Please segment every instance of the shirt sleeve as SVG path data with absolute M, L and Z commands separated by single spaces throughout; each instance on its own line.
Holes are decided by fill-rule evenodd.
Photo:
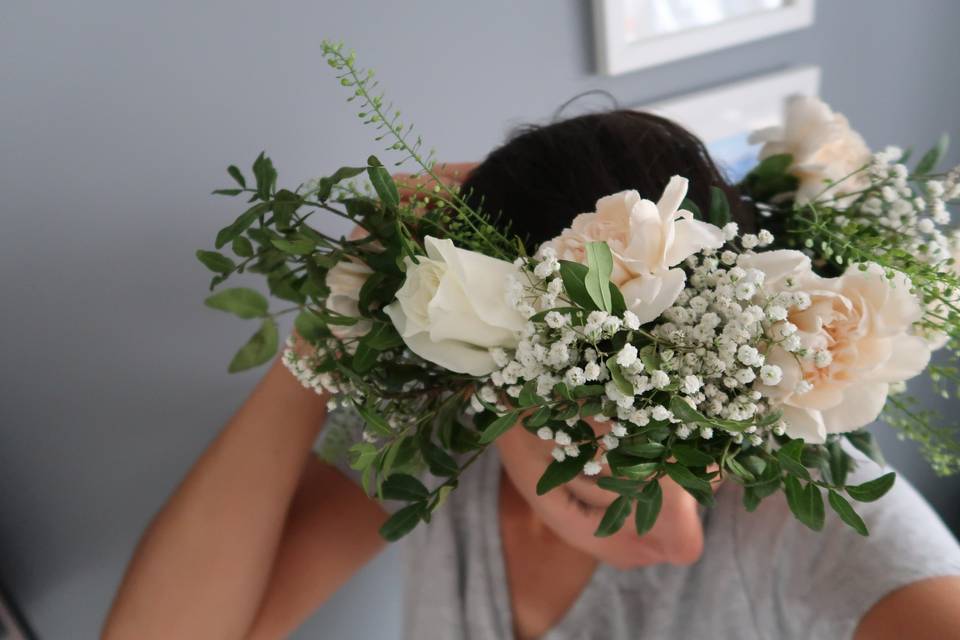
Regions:
M 824 500 L 826 519 L 822 532 L 809 530 L 792 516 L 782 492 L 766 499 L 755 512 L 740 514 L 736 527 L 738 561 L 752 605 L 756 622 L 760 628 L 779 629 L 781 638 L 851 638 L 861 620 L 875 603 L 891 592 L 920 580 L 942 576 L 960 576 L 960 545 L 928 503 L 902 475 L 898 475 L 893 488 L 878 501 L 867 503 L 849 501 L 866 523 L 870 535 L 865 538 L 846 525 Z M 858 455 L 858 468 L 848 479 L 848 485 L 862 483 L 889 471 Z

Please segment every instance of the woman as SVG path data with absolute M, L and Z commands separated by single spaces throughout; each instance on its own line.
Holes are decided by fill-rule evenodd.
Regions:
M 460 488 L 428 524 L 414 531 L 408 547 L 410 583 L 404 594 L 408 638 L 856 638 L 862 640 L 960 637 L 960 547 L 922 498 L 903 480 L 879 502 L 863 505 L 862 514 L 873 534 L 863 540 L 832 517 L 822 533 L 813 533 L 795 521 L 779 493 L 750 514 L 742 510 L 738 484 L 716 483 L 717 506 L 708 512 L 670 479 L 663 479 L 663 510 L 652 531 L 639 538 L 629 527 L 606 539 L 592 534 L 612 495 L 584 477 L 538 498 L 534 486 L 550 458 L 550 445 L 519 428 L 510 430 L 463 476 Z M 310 450 L 325 417 L 325 398 L 301 387 L 277 359 L 257 387 L 192 469 L 142 537 L 106 623 L 106 638 L 273 638 L 285 636 L 385 545 L 376 532 L 388 515 L 384 507 L 366 498 L 346 464 L 337 468 L 317 461 Z M 591 211 L 598 197 L 626 189 L 658 195 L 674 173 L 690 178 L 692 201 L 709 202 L 709 185 L 726 185 L 699 141 L 677 125 L 648 114 L 615 110 L 524 130 L 471 171 L 463 190 L 534 245 L 556 236 L 579 212 Z M 742 229 L 751 227 L 748 211 L 737 211 Z

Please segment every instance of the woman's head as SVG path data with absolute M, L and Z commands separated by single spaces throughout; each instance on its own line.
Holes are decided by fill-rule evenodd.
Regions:
M 578 214 L 595 210 L 596 201 L 603 196 L 630 189 L 638 191 L 643 197 L 657 200 L 672 175 L 681 175 L 690 180 L 688 198 L 705 210 L 710 201 L 710 186 L 724 189 L 732 206 L 732 214 L 743 230 L 752 230 L 752 220 L 739 204 L 739 199 L 696 136 L 669 120 L 648 113 L 626 110 L 614 110 L 580 116 L 542 126 L 530 125 L 522 127 L 504 144 L 492 151 L 470 174 L 462 186 L 467 202 L 495 216 L 528 242 L 530 249 L 558 235 Z
M 593 211 L 598 198 L 633 188 L 645 198 L 657 200 L 673 174 L 689 178 L 689 198 L 706 211 L 712 185 L 727 191 L 734 219 L 744 229 L 753 229 L 752 221 L 697 137 L 669 120 L 642 112 L 616 110 L 581 116 L 543 126 L 526 126 L 492 153 L 471 172 L 461 189 L 469 203 L 510 224 L 513 232 L 526 239 L 529 250 L 559 235 L 577 214 Z M 626 567 L 658 563 L 689 564 L 699 559 L 703 544 L 701 509 L 695 499 L 670 480 L 662 480 L 663 506 L 657 524 L 647 535 L 640 537 L 627 525 L 616 535 L 600 539 L 593 535 L 607 505 L 616 497 L 583 476 L 542 496 L 536 496 L 535 485 L 551 459 L 551 446 L 518 426 L 496 441 L 508 479 L 541 520 L 568 544 L 615 566 Z M 604 425 L 593 425 L 601 432 Z

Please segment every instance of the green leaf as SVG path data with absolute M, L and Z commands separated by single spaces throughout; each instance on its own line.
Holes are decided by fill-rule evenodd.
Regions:
M 669 409 L 675 416 L 685 423 L 702 424 L 712 424 L 713 422 L 695 409 L 685 400 L 680 396 L 673 395 L 670 400 Z
M 385 499 L 409 501 L 418 501 L 425 500 L 429 495 L 429 491 L 419 479 L 407 474 L 397 473 L 389 476 L 382 485 L 382 494 Z
M 816 531 L 822 530 L 824 523 L 824 507 L 821 493 L 818 487 L 812 483 L 808 483 L 804 487 L 794 475 L 787 475 L 784 481 L 785 491 L 788 505 L 797 519 L 806 526 Z
M 455 460 L 445 451 L 431 442 L 422 443 L 421 449 L 431 473 L 436 476 L 447 477 L 457 474 L 459 467 Z
M 231 189 L 218 189 L 213 191 L 212 194 L 216 195 L 235 196 L 244 193 L 242 189 L 229 188 Z
M 234 261 L 228 257 L 214 251 L 196 250 L 196 256 L 200 262 L 204 264 L 207 268 L 215 273 L 219 273 L 223 274 L 232 272 L 236 267 Z
M 376 365 L 380 352 L 372 348 L 362 341 L 357 343 L 357 347 L 352 359 L 352 365 L 355 372 L 360 373 L 365 373 L 369 371 Z
M 628 381 L 626 379 L 622 372 L 620 365 L 616 362 L 615 358 L 611 357 L 606 362 L 607 369 L 610 373 L 612 381 L 614 382 L 620 392 L 627 396 L 634 396 L 634 389 L 632 384 Z
M 948 134 L 943 134 L 939 139 L 936 145 L 925 153 L 915 168 L 913 173 L 916 175 L 925 175 L 930 173 L 941 161 L 945 155 L 949 147 L 950 138 Z
M 426 503 L 419 502 L 407 506 L 399 510 L 390 517 L 381 527 L 379 531 L 381 537 L 390 542 L 398 540 L 413 530 L 416 526 L 427 513 Z
M 282 189 L 274 195 L 273 209 L 275 216 L 275 223 L 278 228 L 285 228 L 289 227 L 294 214 L 302 203 L 302 197 L 286 189 Z
M 352 178 L 366 171 L 366 167 L 341 167 L 328 177 L 324 177 L 319 180 L 319 187 L 316 193 L 317 198 L 321 201 L 327 200 L 331 193 L 333 186 L 344 180 Z M 348 213 L 358 205 L 347 203 L 347 207 Z
M 626 496 L 619 496 L 606 510 L 602 519 L 594 535 L 598 537 L 606 537 L 615 533 L 621 529 L 631 509 L 631 499 Z
M 513 410 L 499 417 L 490 424 L 481 434 L 480 439 L 480 444 L 487 444 L 491 442 L 511 428 L 517 421 L 521 411 Z
M 808 470 L 800 462 L 804 445 L 803 439 L 793 439 L 778 449 L 776 454 L 781 467 L 790 473 L 803 479 L 810 479 Z
M 550 463 L 538 481 L 536 489 L 537 495 L 543 495 L 556 487 L 569 481 L 578 476 L 582 469 L 585 460 L 592 459 L 597 447 L 591 445 L 580 446 L 580 455 L 576 457 L 568 457 L 561 462 L 555 460 Z
M 646 373 L 650 374 L 659 369 L 660 367 L 660 360 L 656 345 L 651 344 L 643 347 L 639 351 L 638 356 L 643 363 Z
M 261 152 L 253 164 L 252 168 L 254 176 L 256 180 L 258 197 L 262 200 L 268 200 L 275 186 L 277 177 L 277 173 L 270 158 L 266 157 L 264 152 Z
M 368 159 L 367 173 L 371 183 L 380 200 L 386 205 L 390 207 L 397 207 L 400 202 L 399 192 L 396 185 L 389 173 L 375 156 L 370 156 Z
M 215 248 L 220 249 L 247 230 L 259 217 L 270 209 L 270 203 L 261 202 L 254 205 L 242 214 L 230 225 L 220 230 L 216 237 Z
M 517 400 L 520 407 L 526 408 L 540 405 L 543 401 L 536 393 L 537 384 L 536 380 L 528 380 L 523 386 Z
M 272 239 L 272 245 L 286 253 L 294 255 L 308 255 L 314 252 L 316 248 L 315 243 L 309 240 L 301 239 L 290 240 L 284 239 Z
M 844 434 L 847 440 L 857 449 L 880 466 L 885 466 L 886 462 L 880 448 L 873 438 L 871 433 L 866 430 L 857 430 L 859 431 L 848 432 Z
M 276 354 L 278 346 L 278 331 L 277 326 L 273 319 L 268 317 L 263 320 L 260 328 L 236 354 L 230 363 L 228 369 L 229 373 L 234 373 L 255 367 L 269 361 Z
M 846 491 L 849 496 L 860 502 L 871 502 L 877 500 L 888 492 L 894 484 L 896 477 L 896 472 L 890 472 L 873 480 L 857 485 L 847 486 Z
M 565 260 L 560 260 L 560 275 L 563 282 L 566 295 L 572 302 L 587 310 L 594 310 L 598 308 L 594 303 L 592 298 L 588 292 L 585 281 L 589 269 L 585 265 Z
M 641 492 L 636 501 L 635 524 L 637 534 L 642 535 L 646 533 L 654 526 L 662 506 L 662 490 L 658 481 L 650 481 Z
M 676 444 L 671 447 L 670 451 L 676 459 L 680 463 L 687 467 L 704 467 L 713 464 L 714 460 L 712 456 L 690 445 L 680 444 Z
M 696 219 L 703 219 L 703 217 L 700 209 L 696 203 L 688 197 L 687 197 L 682 200 L 680 208 L 683 210 L 686 210 L 691 212 Z
M 227 169 L 228 174 L 243 188 L 246 188 L 246 184 L 245 179 L 242 173 L 238 167 L 234 165 L 230 165 Z
M 298 333 L 307 341 L 314 342 L 328 333 L 325 323 L 315 314 L 307 309 L 303 309 L 297 316 L 294 321 L 294 325 Z
M 842 486 L 846 483 L 846 478 L 853 465 L 853 459 L 844 451 L 839 439 L 826 443 L 826 448 L 829 455 L 828 469 L 831 483 L 837 485 Z
M 550 418 L 551 411 L 550 407 L 545 406 L 541 407 L 535 412 L 524 419 L 524 423 L 527 427 L 536 428 L 545 425 Z
M 604 242 L 589 242 L 585 245 L 588 268 L 584 281 L 587 292 L 597 308 L 608 312 L 612 312 L 612 303 L 609 280 L 613 267 L 613 257 L 608 245 Z
M 726 466 L 735 476 L 745 482 L 756 482 L 756 477 L 734 457 L 730 457 L 725 460 Z
M 350 460 L 350 468 L 359 471 L 363 471 L 373 462 L 376 457 L 378 452 L 376 448 L 373 444 L 365 442 L 359 442 L 349 448 Z
M 206 298 L 204 302 L 208 307 L 232 313 L 244 319 L 250 319 L 267 316 L 268 311 L 268 302 L 266 298 L 256 291 L 248 288 L 237 287 L 223 290 Z
M 665 449 L 664 445 L 658 442 L 636 442 L 630 439 L 625 439 L 620 441 L 618 449 L 629 455 L 645 458 L 656 458 L 660 456 Z
M 237 236 L 232 243 L 232 249 L 237 256 L 244 257 L 252 257 L 254 254 L 254 250 L 251 242 L 245 236 Z
M 377 410 L 372 404 L 356 405 L 356 410 L 364 420 L 366 424 L 371 430 L 377 434 L 385 437 L 389 437 L 393 435 L 393 431 L 386 420 Z
M 360 343 L 376 351 L 383 351 L 397 347 L 403 344 L 403 340 L 392 324 L 388 323 L 378 323 L 361 339 Z
M 719 227 L 722 227 L 731 221 L 730 208 L 726 193 L 721 189 L 715 186 L 710 186 L 711 198 L 709 216 L 709 222 Z
M 582 399 L 590 397 L 603 396 L 605 393 L 604 385 L 600 384 L 586 384 L 575 387 L 570 391 L 574 399 Z
M 608 462 L 612 470 L 615 474 L 635 480 L 643 480 L 657 472 L 660 467 L 660 463 L 656 461 L 648 461 L 632 456 L 618 448 L 608 452 Z
M 598 477 L 597 484 L 598 487 L 605 490 L 614 492 L 622 495 L 633 496 L 639 493 L 640 485 L 640 481 L 632 479 L 622 478 L 607 476 Z
M 712 489 L 710 483 L 692 473 L 689 469 L 682 465 L 677 463 L 666 463 L 665 468 L 668 476 L 675 482 L 689 491 L 698 501 L 702 502 L 709 497 L 712 498 Z
M 869 533 L 866 525 L 847 500 L 831 488 L 828 492 L 828 502 L 835 512 L 840 516 L 841 520 L 863 536 L 868 536 Z

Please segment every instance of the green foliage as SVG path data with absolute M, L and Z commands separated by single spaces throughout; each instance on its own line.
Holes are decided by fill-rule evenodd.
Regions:
M 248 288 L 230 288 L 210 296 L 205 300 L 205 304 L 212 308 L 232 313 L 244 319 L 258 318 L 266 316 L 268 311 L 268 303 L 265 297 L 256 291 Z
M 277 352 L 278 344 L 278 330 L 275 321 L 271 318 L 265 318 L 257 332 L 240 348 L 228 366 L 228 372 L 233 373 L 246 370 L 260 365 L 270 361 Z
M 632 501 L 630 497 L 626 496 L 619 496 L 608 506 L 594 535 L 600 537 L 606 537 L 612 535 L 621 529 L 627 517 L 630 513 L 632 505 Z
M 610 289 L 611 287 L 609 279 L 613 269 L 613 256 L 606 242 L 589 242 L 585 244 L 588 270 L 584 278 L 584 284 L 590 298 L 598 309 L 609 312 L 613 309 Z
M 636 500 L 635 525 L 636 531 L 638 535 L 642 535 L 648 532 L 654 525 L 661 509 L 662 505 L 662 490 L 658 481 L 654 480 L 645 485 Z

